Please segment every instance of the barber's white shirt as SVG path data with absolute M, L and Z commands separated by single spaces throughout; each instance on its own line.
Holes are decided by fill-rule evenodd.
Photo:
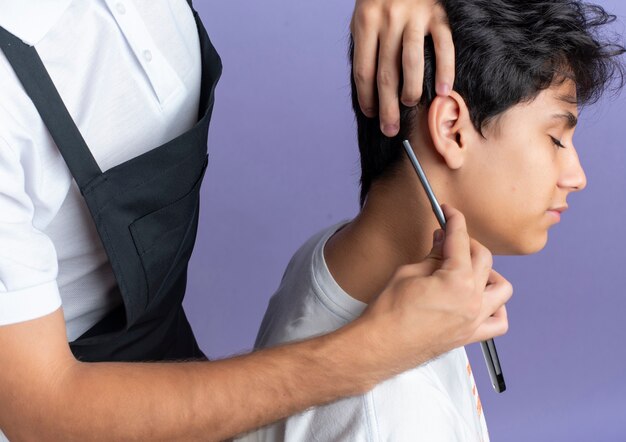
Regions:
M 198 109 L 201 70 L 198 34 L 194 18 L 185 0 L 0 0 L 0 25 L 30 45 L 34 45 L 99 166 L 104 171 L 175 138 L 195 123 Z M 41 317 L 63 306 L 69 342 L 76 339 L 121 302 L 115 278 L 87 207 L 60 153 L 5 57 L 0 50 L 0 326 Z

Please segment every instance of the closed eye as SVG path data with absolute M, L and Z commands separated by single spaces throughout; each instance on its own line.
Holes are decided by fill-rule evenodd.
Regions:
M 560 148 L 565 148 L 565 147 L 561 142 L 561 141 L 551 136 L 550 137 L 554 145 Z

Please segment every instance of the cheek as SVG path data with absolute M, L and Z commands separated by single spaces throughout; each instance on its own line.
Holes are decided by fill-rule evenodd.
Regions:
M 492 155 L 487 160 L 493 169 L 490 174 L 489 193 L 500 202 L 502 207 L 513 217 L 517 215 L 523 217 L 525 213 L 529 216 L 536 215 L 537 210 L 543 212 L 550 203 L 557 184 L 558 168 L 556 153 L 540 139 L 535 137 L 522 140 L 516 144 L 503 149 L 500 155 Z
M 532 149 L 533 143 L 527 140 L 528 144 L 486 156 L 481 167 L 475 167 L 465 184 L 460 205 L 465 207 L 470 234 L 490 249 L 494 254 L 517 255 L 536 253 L 545 246 L 547 239 L 547 228 L 545 213 L 550 204 L 556 186 L 555 167 L 555 158 L 548 149 Z M 547 146 L 541 145 L 534 147 L 544 148 Z

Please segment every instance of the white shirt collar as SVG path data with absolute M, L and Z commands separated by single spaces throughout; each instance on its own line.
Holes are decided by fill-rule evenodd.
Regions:
M 56 23 L 66 9 L 73 0 L 0 0 L 0 25 L 29 45 L 34 46 L 41 40 Z

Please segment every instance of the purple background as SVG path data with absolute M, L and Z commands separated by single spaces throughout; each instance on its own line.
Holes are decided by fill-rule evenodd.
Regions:
M 190 269 L 190 285 L 185 305 L 201 345 L 212 359 L 250 350 L 266 306 L 292 253 L 313 233 L 330 224 L 356 215 L 359 169 L 353 117 L 350 106 L 346 50 L 349 23 L 353 2 L 330 0 L 252 1 L 230 0 L 196 5 L 224 61 L 224 74 L 219 86 L 210 136 L 211 163 L 202 191 L 201 227 Z M 539 254 L 525 257 L 497 257 L 495 267 L 513 283 L 516 293 L 508 305 L 510 329 L 507 335 L 496 340 L 508 387 L 504 395 L 495 394 L 490 384 L 479 345 L 467 346 L 493 441 L 626 442 L 625 320 L 626 254 L 624 249 L 626 208 L 626 158 L 622 135 L 626 103 L 625 95 L 583 111 L 576 138 L 578 150 L 589 181 L 587 190 L 570 198 L 570 207 L 561 224 L 551 230 L 549 245 Z M 626 4 L 621 0 L 596 0 L 626 21 Z M 613 29 L 623 33 L 622 24 Z

